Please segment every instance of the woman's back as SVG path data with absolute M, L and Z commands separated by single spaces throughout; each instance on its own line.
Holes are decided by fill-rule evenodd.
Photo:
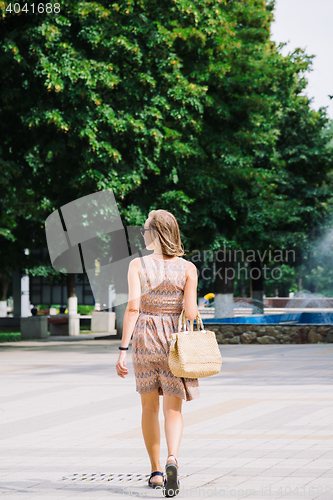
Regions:
M 141 261 L 141 267 L 140 278 L 141 290 L 140 313 L 155 315 L 180 315 L 183 308 L 184 296 L 184 289 L 186 282 L 186 260 L 180 257 L 176 257 L 171 259 L 158 259 L 146 254 Z

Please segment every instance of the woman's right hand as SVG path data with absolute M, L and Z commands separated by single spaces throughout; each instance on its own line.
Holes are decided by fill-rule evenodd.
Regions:
M 127 368 L 126 367 L 126 357 L 127 351 L 121 351 L 119 355 L 118 360 L 116 364 L 116 370 L 119 377 L 125 378 L 125 374 L 126 376 L 129 372 Z

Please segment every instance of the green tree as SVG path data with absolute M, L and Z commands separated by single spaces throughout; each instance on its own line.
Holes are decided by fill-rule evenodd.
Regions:
M 18 168 L 26 190 L 31 189 L 36 198 L 34 207 L 42 206 L 47 214 L 70 201 L 98 190 L 113 188 L 124 225 L 142 225 L 150 209 L 157 208 L 169 209 L 175 214 L 184 230 L 182 236 L 187 249 L 219 249 L 226 242 L 235 247 L 263 248 L 273 241 L 276 246 L 294 245 L 294 231 L 298 245 L 302 243 L 324 209 L 327 186 L 326 175 L 331 161 L 323 150 L 324 140 L 316 146 L 318 132 L 325 124 L 323 112 L 311 113 L 307 102 L 299 95 L 306 82 L 301 76 L 308 67 L 308 58 L 299 51 L 283 58 L 274 43 L 270 41 L 270 24 L 273 18 L 274 2 L 226 0 L 177 1 L 131 0 L 125 3 L 62 1 L 60 14 L 7 14 L 8 1 L 2 3 L 0 62 L 3 69 L 0 76 L 0 101 L 1 165 Z M 303 174 L 301 169 L 314 160 L 316 164 L 309 174 Z M 312 142 L 305 155 L 304 146 L 310 137 Z M 10 223 L 3 225 L 5 230 L 11 230 Z

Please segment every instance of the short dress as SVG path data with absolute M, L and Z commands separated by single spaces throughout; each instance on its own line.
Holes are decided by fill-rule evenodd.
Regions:
M 141 258 L 141 270 L 140 274 L 141 292 L 139 315 L 133 331 L 132 348 L 132 359 L 136 385 L 136 391 L 140 394 L 146 394 L 158 389 L 159 395 L 165 394 L 179 397 L 187 401 L 195 399 L 200 397 L 198 379 L 177 377 L 170 370 L 168 363 L 168 358 L 171 339 L 171 334 L 178 331 L 178 325 L 179 317 L 184 305 L 184 296 L 186 260 L 180 257 L 173 258 L 168 260 L 152 258 L 149 254 Z M 190 321 L 186 319 L 187 329 L 190 330 Z

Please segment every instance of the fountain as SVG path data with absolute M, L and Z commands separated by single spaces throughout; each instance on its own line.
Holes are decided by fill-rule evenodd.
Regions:
M 333 343 L 333 299 L 319 293 L 312 293 L 307 290 L 303 290 L 290 297 L 273 299 L 269 306 L 255 299 L 242 298 L 234 300 L 232 317 L 215 317 L 214 302 L 211 306 L 211 314 L 207 315 L 202 319 L 208 330 L 214 330 L 219 342 L 224 344 L 251 343 L 311 343 L 326 342 Z M 325 237 L 316 243 L 312 250 L 312 260 L 307 262 L 307 267 L 312 270 L 323 269 L 319 271 L 325 276 L 326 280 L 322 285 L 327 294 L 333 295 L 329 292 L 333 289 L 331 277 L 331 262 L 333 254 L 333 230 L 331 226 Z
M 299 323 L 306 324 L 333 324 L 333 299 L 328 298 L 318 293 L 312 293 L 306 290 L 299 291 L 287 302 L 286 309 L 301 312 Z M 307 312 L 303 310 L 307 308 Z
M 211 317 L 205 316 L 206 322 L 223 323 L 235 323 L 240 324 L 244 323 L 265 324 L 309 324 L 326 325 L 333 324 L 333 300 L 317 293 L 312 293 L 306 290 L 297 293 L 289 299 L 283 311 L 279 308 L 277 312 L 274 307 L 265 305 L 261 302 L 253 299 L 237 300 L 234 305 L 234 317 L 225 318 L 214 318 L 214 303 L 210 304 L 211 312 Z M 265 314 L 257 314 L 264 308 Z

